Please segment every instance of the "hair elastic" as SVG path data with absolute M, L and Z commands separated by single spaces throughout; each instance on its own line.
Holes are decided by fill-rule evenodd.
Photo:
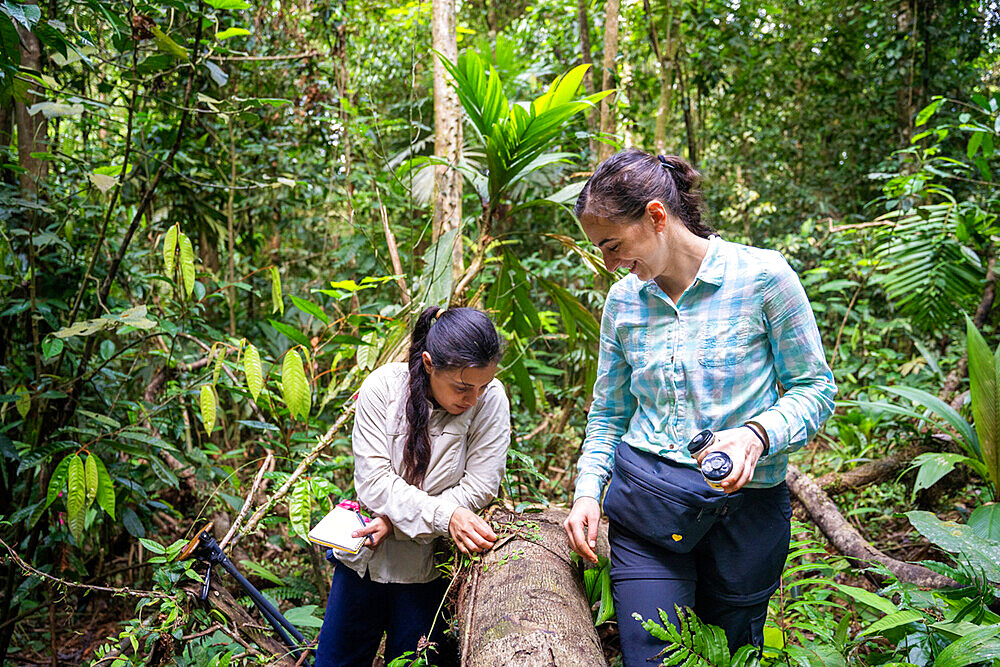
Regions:
M 661 164 L 661 166 L 665 168 L 670 171 L 674 171 L 676 166 L 666 160 L 667 159 L 662 155 L 657 155 L 658 158 Z
M 444 308 L 446 309 L 440 309 L 434 314 L 433 319 L 435 322 L 438 318 L 439 319 L 443 312 L 444 312 L 448 309 Z

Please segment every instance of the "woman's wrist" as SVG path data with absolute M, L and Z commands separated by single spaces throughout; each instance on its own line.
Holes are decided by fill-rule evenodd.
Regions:
M 762 446 L 762 450 L 761 457 L 767 456 L 770 450 L 770 444 L 768 435 L 766 429 L 758 423 L 749 419 L 741 425 L 749 430 L 750 430 L 759 441 Z

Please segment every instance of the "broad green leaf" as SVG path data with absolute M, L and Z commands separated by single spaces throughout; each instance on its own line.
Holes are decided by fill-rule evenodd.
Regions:
M 194 253 L 192 243 L 186 234 L 180 232 L 178 236 L 178 242 L 180 250 L 180 265 L 183 281 L 185 291 L 188 297 L 193 293 L 195 278 Z
M 610 562 L 601 567 L 597 582 L 601 594 L 600 604 L 595 622 L 595 626 L 601 625 L 612 618 L 615 614 L 615 610 L 610 578 Z
M 1000 542 L 1000 503 L 993 502 L 981 506 L 975 509 L 969 517 L 968 524 L 979 537 L 997 542 Z
M 276 330 L 287 337 L 294 342 L 306 349 L 310 347 L 310 342 L 308 338 L 296 328 L 290 325 L 270 319 L 268 319 L 268 323 Z
M 311 495 L 310 485 L 308 480 L 300 480 L 294 487 L 289 502 L 289 519 L 294 533 L 303 538 L 307 536 L 310 526 L 312 493 Z
M 163 252 L 163 256 L 166 275 L 169 277 L 173 277 L 178 236 L 178 225 L 176 224 L 168 228 L 164 235 Z
M 252 6 L 243 0 L 205 0 L 206 4 L 216 9 L 227 10 L 237 10 L 248 9 Z
M 971 402 L 975 428 L 980 448 L 981 458 L 986 465 L 987 473 L 994 487 L 994 497 L 1000 497 L 1000 473 L 998 457 L 1000 438 L 1000 386 L 997 375 L 997 359 L 970 318 L 966 315 L 967 331 L 967 350 L 970 385 Z
M 188 62 L 189 58 L 187 50 L 178 44 L 161 30 L 159 26 L 153 25 L 150 29 L 155 43 L 160 51 L 165 54 L 184 62 Z
M 282 295 L 280 275 L 277 266 L 271 266 L 270 271 L 272 292 L 272 312 L 278 312 L 282 315 L 284 310 Z
M 302 360 L 296 350 L 289 350 L 285 355 L 282 366 L 281 388 L 284 400 L 289 409 L 290 414 L 293 418 L 298 416 L 304 420 L 308 418 L 311 404 L 311 398 L 308 384 L 306 379 Z
M 961 553 L 976 570 L 981 569 L 988 580 L 994 583 L 1000 583 L 1000 542 L 985 539 L 976 534 L 971 527 L 951 521 L 943 522 L 930 512 L 922 511 L 909 511 L 906 515 L 916 530 L 940 548 L 954 554 Z
M 149 551 L 154 554 L 161 555 L 166 554 L 166 548 L 162 545 L 155 541 L 147 538 L 139 538 L 140 543 Z
M 51 475 L 48 486 L 45 506 L 46 508 L 52 504 L 61 492 L 67 488 L 67 480 L 69 467 L 73 456 L 65 456 L 59 463 Z
M 834 584 L 834 587 L 842 593 L 857 601 L 880 611 L 884 614 L 891 614 L 898 611 L 896 605 L 886 598 L 861 588 L 847 585 Z
M 989 664 L 1000 656 L 1000 623 L 983 627 L 956 641 L 945 648 L 938 656 L 934 663 L 934 667 L 963 667 L 976 664 Z
M 83 462 L 78 454 L 74 454 L 71 458 L 68 471 L 67 482 L 67 520 L 71 532 L 79 544 L 82 538 L 85 516 L 86 482 Z
M 930 487 L 954 469 L 958 463 L 969 463 L 978 464 L 979 462 L 965 455 L 948 452 L 928 452 L 915 457 L 912 462 L 911 467 L 915 467 L 919 470 L 914 484 L 913 493 Z
M 98 505 L 113 519 L 115 519 L 116 499 L 112 480 L 103 462 L 96 455 L 92 454 L 89 457 L 94 459 L 97 470 L 98 479 L 97 500 Z
M 47 360 L 51 359 L 57 356 L 62 352 L 64 345 L 63 340 L 55 337 L 49 337 L 44 340 L 41 345 L 43 358 Z
M 254 345 L 248 343 L 243 358 L 245 375 L 248 389 L 254 401 L 256 401 L 263 387 L 263 379 L 261 363 L 259 353 Z
M 251 34 L 249 30 L 237 27 L 231 27 L 216 33 L 216 39 L 220 41 L 239 36 L 245 36 Z
M 92 455 L 88 455 L 84 466 L 85 472 L 85 509 L 89 509 L 97 495 L 99 483 L 98 470 L 96 463 Z
M 917 115 L 914 122 L 915 127 L 919 127 L 925 124 L 933 114 L 934 114 L 944 101 L 943 99 L 938 99 L 925 106 Z
M 246 569 L 279 586 L 284 586 L 285 582 L 276 574 L 267 568 L 255 562 L 245 559 L 240 561 L 240 564 Z
M 200 409 L 204 427 L 206 432 L 210 437 L 213 430 L 216 417 L 217 405 L 217 399 L 212 385 L 203 385 L 200 391 Z
M 283 614 L 295 627 L 303 627 L 320 628 L 323 624 L 322 612 L 317 605 L 306 605 L 298 607 L 292 608 Z
M 937 397 L 922 390 L 910 387 L 896 386 L 879 386 L 878 388 L 888 393 L 900 396 L 913 402 L 930 411 L 949 425 L 962 437 L 962 444 L 971 455 L 980 458 L 979 443 L 975 432 L 970 424 L 956 411 Z
M 914 622 L 920 621 L 924 618 L 921 612 L 914 610 L 901 610 L 889 614 L 858 633 L 858 637 L 873 634 L 880 634 L 887 630 Z
M 300 310 L 317 318 L 325 324 L 329 324 L 329 318 L 319 306 L 311 302 L 293 295 L 289 295 L 294 305 Z
M 13 392 L 17 398 L 15 401 L 15 407 L 17 411 L 22 418 L 26 418 L 31 407 L 31 400 L 30 393 L 24 385 L 19 385 Z
M 457 228 L 446 231 L 428 248 L 423 257 L 423 267 L 420 284 L 420 299 L 428 306 L 435 305 L 442 308 L 447 308 L 450 299 L 453 285 L 452 262 L 454 244 L 458 241 Z
M 218 383 L 221 373 L 226 354 L 226 348 L 223 346 L 219 346 L 217 351 L 213 369 L 212 382 L 213 386 Z
M 356 358 L 358 366 L 361 370 L 369 370 L 373 369 L 378 360 L 377 332 L 370 331 L 362 337 L 362 344 L 356 345 Z

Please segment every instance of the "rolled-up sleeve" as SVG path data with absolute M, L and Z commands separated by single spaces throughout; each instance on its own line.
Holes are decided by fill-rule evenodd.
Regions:
M 357 400 L 352 438 L 355 463 L 355 487 L 359 501 L 373 513 L 387 517 L 395 528 L 410 538 L 428 538 L 447 534 L 447 521 L 442 517 L 454 510 L 454 504 L 442 498 L 433 496 L 407 482 L 393 470 L 387 410 L 390 389 L 386 382 L 386 374 L 376 371 L 362 383 Z
M 832 372 L 826 360 L 822 342 L 812 309 L 798 277 L 780 254 L 770 266 L 764 285 L 763 306 L 777 377 L 786 391 L 775 404 L 755 418 L 767 431 L 770 439 L 769 457 L 776 453 L 793 451 L 805 445 L 816 433 L 833 411 L 837 389 Z
M 637 407 L 637 402 L 630 389 L 631 367 L 627 361 L 615 330 L 614 287 L 606 300 L 601 322 L 598 363 L 591 408 L 589 412 L 586 433 L 578 463 L 578 474 L 575 487 L 574 501 L 581 497 L 590 497 L 600 500 L 601 494 L 611 475 L 615 449 L 626 431 L 630 420 Z

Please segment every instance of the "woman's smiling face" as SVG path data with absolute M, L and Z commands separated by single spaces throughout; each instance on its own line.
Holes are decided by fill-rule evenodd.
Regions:
M 584 214 L 581 219 L 581 225 L 588 238 L 602 253 L 604 262 L 608 270 L 613 272 L 620 267 L 624 267 L 643 281 L 650 280 L 665 272 L 666 253 L 663 231 L 665 227 L 665 218 L 662 214 L 662 205 L 655 201 L 660 210 L 652 214 L 647 209 L 647 214 L 637 221 L 618 222 L 598 216 Z

